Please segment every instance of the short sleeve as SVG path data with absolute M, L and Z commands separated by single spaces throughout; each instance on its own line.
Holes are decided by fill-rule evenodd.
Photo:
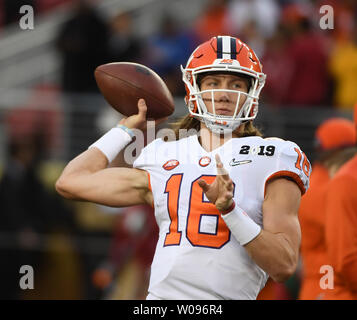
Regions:
M 146 159 L 148 152 L 147 153 L 148 146 L 145 146 L 140 152 L 139 156 L 134 160 L 133 165 L 134 168 L 143 169 L 143 168 L 146 164 L 147 163 L 145 159 Z
M 135 160 L 133 164 L 133 168 L 140 169 L 146 171 L 146 172 L 148 176 L 148 187 L 152 192 L 152 171 L 153 167 L 152 164 L 154 160 L 152 158 L 153 153 L 151 144 L 150 144 L 141 149 L 139 156 L 135 159 Z M 154 207 L 153 203 L 151 207 Z
M 135 160 L 133 163 L 133 167 L 139 169 L 147 170 L 149 167 L 155 164 L 155 157 L 156 153 L 155 152 L 155 148 L 156 140 L 155 140 L 143 148 L 141 150 L 139 155 Z
M 302 195 L 308 190 L 309 186 L 309 180 L 311 173 L 311 165 L 307 157 L 303 151 L 299 147 L 299 146 L 292 142 L 286 141 L 284 145 L 282 146 L 278 155 L 275 170 L 270 174 L 266 180 L 265 185 L 270 181 L 274 179 L 282 177 L 287 178 L 294 181 L 298 186 L 302 194 Z

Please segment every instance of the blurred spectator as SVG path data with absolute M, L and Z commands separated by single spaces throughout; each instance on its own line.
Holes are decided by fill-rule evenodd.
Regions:
M 254 22 L 257 26 L 257 31 L 265 38 L 271 37 L 274 33 L 278 24 L 280 16 L 280 8 L 277 2 L 272 0 L 232 0 L 229 5 L 229 24 L 231 29 L 234 33 L 239 35 L 248 23 Z
M 1 278 L 0 295 L 1 299 L 20 299 L 22 291 L 19 287 L 19 270 L 22 265 L 29 265 L 33 267 L 36 273 L 35 282 L 35 288 L 41 277 L 41 271 L 44 265 L 43 257 L 41 249 L 44 247 L 43 236 L 48 233 L 54 228 L 72 228 L 72 216 L 70 211 L 59 197 L 46 189 L 39 176 L 39 166 L 45 153 L 44 135 L 38 126 L 36 130 L 30 130 L 20 135 L 9 135 L 8 158 L 0 183 L 0 233 L 7 240 L 2 240 L 2 257 L 6 257 L 1 261 Z
M 356 275 L 357 265 L 357 195 L 356 191 L 357 185 L 357 154 L 352 159 L 343 165 L 336 174 L 329 184 L 326 195 L 326 228 L 325 232 L 327 253 L 329 260 L 329 264 L 333 269 L 333 280 L 334 290 L 326 290 L 325 300 L 357 300 L 357 279 Z M 354 117 L 355 123 L 355 128 L 357 131 L 357 106 L 356 104 Z
M 274 106 L 280 106 L 285 98 L 286 93 L 288 89 L 289 79 L 292 77 L 292 66 L 293 62 L 291 58 L 286 54 L 286 50 L 288 41 L 288 33 L 286 29 L 283 25 L 279 25 L 274 35 L 268 40 L 266 45 L 267 49 L 262 59 L 263 68 L 263 72 L 267 74 L 267 78 L 265 86 L 262 92 L 264 96 L 264 101 L 273 105 Z
M 93 97 L 89 94 L 100 94 L 94 76 L 94 71 L 96 67 L 109 61 L 108 58 L 108 47 L 109 29 L 106 23 L 100 16 L 89 0 L 77 0 L 74 4 L 73 15 L 62 27 L 58 35 L 56 43 L 62 58 L 63 63 L 62 70 L 62 89 L 67 95 L 67 106 L 69 109 L 68 125 L 69 133 L 68 146 L 69 150 L 68 159 L 81 152 L 80 147 L 87 146 L 94 141 L 99 136 L 95 130 L 94 131 L 96 118 L 101 106 L 100 102 L 93 102 Z M 84 136 L 82 135 L 83 128 L 88 128 L 89 135 Z M 94 108 L 90 109 L 95 103 L 97 104 Z
M 98 92 L 97 86 L 93 74 L 96 67 L 101 64 L 107 62 L 108 56 L 107 52 L 109 31 L 107 24 L 100 16 L 88 0 L 75 0 L 74 7 L 72 16 L 61 28 L 56 42 L 63 61 L 62 76 L 62 89 L 66 92 L 72 92 L 76 93 L 85 92 Z
M 182 75 L 180 69 L 180 65 L 185 65 L 188 59 L 190 54 L 195 48 L 197 44 L 197 40 L 194 34 L 186 30 L 181 30 L 178 26 L 176 21 L 172 16 L 167 15 L 163 17 L 161 24 L 160 32 L 148 38 L 146 43 L 145 52 L 143 63 L 154 70 L 156 72 L 162 77 L 173 95 L 184 95 L 184 87 L 181 83 Z
M 41 84 L 32 88 L 24 98 L 26 102 L 24 105 L 13 107 L 13 111 L 9 113 L 6 120 L 9 132 L 12 138 L 20 139 L 24 136 L 41 128 L 43 136 L 44 150 L 49 154 L 45 156 L 57 155 L 56 152 L 62 147 L 61 142 L 63 126 L 63 114 L 60 108 L 59 98 L 60 96 L 58 87 L 46 84 Z
M 349 38 L 340 41 L 336 43 L 333 51 L 330 57 L 329 64 L 329 68 L 334 79 L 336 87 L 334 97 L 334 103 L 337 108 L 353 110 L 352 109 L 357 100 L 357 25 L 356 23 L 355 29 L 352 33 Z
M 112 62 L 126 61 L 135 62 L 139 62 L 141 58 L 142 54 L 142 45 L 140 39 L 137 38 L 132 30 L 132 26 L 133 22 L 131 13 L 127 12 L 122 12 L 114 17 L 111 23 L 111 32 L 109 40 L 109 60 Z
M 197 19 L 193 26 L 193 31 L 197 34 L 198 38 L 198 43 L 204 42 L 208 40 L 214 36 L 221 35 L 229 35 L 230 31 L 227 18 L 228 12 L 227 4 L 230 1 L 226 0 L 210 0 L 207 4 L 201 15 Z
M 227 26 L 229 26 L 229 33 L 247 42 L 260 57 L 263 56 L 265 47 L 265 39 L 269 38 L 274 34 L 279 22 L 280 8 L 276 1 L 270 0 L 234 0 L 229 3 L 228 7 Z
M 72 0 L 35 0 L 38 10 L 35 11 L 41 13 L 47 12 L 63 4 L 72 2 L 70 1 Z
M 283 15 L 283 22 L 288 29 L 290 37 L 285 53 L 290 60 L 290 77 L 282 79 L 282 82 L 287 82 L 286 90 L 283 94 L 282 103 L 289 105 L 302 106 L 318 106 L 329 104 L 328 98 L 329 86 L 329 78 L 327 70 L 327 66 L 328 50 L 325 37 L 321 32 L 315 32 L 312 27 L 309 17 L 302 11 L 298 11 L 294 20 L 290 20 L 290 13 L 287 8 Z
M 299 299 L 306 300 L 322 299 L 326 290 L 320 287 L 320 280 L 322 276 L 320 272 L 320 268 L 328 263 L 325 239 L 325 218 L 324 206 L 326 193 L 328 182 L 342 164 L 351 158 L 356 151 L 355 145 L 356 141 L 356 133 L 353 122 L 349 120 L 341 118 L 332 118 L 323 122 L 317 129 L 315 133 L 317 158 L 313 164 L 309 191 L 302 197 L 299 212 L 299 218 L 302 232 L 301 253 L 302 264 L 301 285 Z
M 310 19 L 310 7 L 295 3 L 285 6 L 282 12 L 281 21 L 275 34 L 267 40 L 266 51 L 262 60 L 264 71 L 268 75 L 264 94 L 267 99 L 267 101 L 275 105 L 300 106 L 323 106 L 331 104 L 331 80 L 327 69 L 328 53 L 328 40 L 327 35 L 313 29 Z
M 150 267 L 152 262 L 158 236 L 158 227 L 155 220 L 154 211 L 150 206 L 135 206 L 126 208 L 118 209 L 119 215 L 116 222 L 113 240 L 108 261 L 99 266 L 93 274 L 93 282 L 99 288 L 104 289 L 106 299 L 130 300 L 145 299 L 147 295 L 148 291 Z

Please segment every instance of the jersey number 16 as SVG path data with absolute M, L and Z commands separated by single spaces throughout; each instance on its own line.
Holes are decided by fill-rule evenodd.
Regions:
M 204 199 L 204 194 L 198 183 L 198 179 L 204 179 L 209 185 L 213 182 L 216 176 L 204 175 L 194 180 L 191 185 L 186 226 L 186 236 L 188 240 L 193 246 L 197 246 L 213 248 L 220 248 L 226 244 L 230 239 L 230 231 L 221 217 L 220 213 L 214 204 Z M 179 245 L 181 241 L 182 231 L 178 231 L 179 221 L 179 217 L 178 213 L 179 209 L 179 200 L 181 189 L 183 174 L 173 174 L 168 180 L 166 184 L 165 191 L 167 195 L 167 209 L 171 222 L 169 227 L 169 231 L 166 235 L 165 239 L 164 246 Z M 205 216 L 216 218 L 216 232 L 214 233 L 200 232 L 201 219 Z

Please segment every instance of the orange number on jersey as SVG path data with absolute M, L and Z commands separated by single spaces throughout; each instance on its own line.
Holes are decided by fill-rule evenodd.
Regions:
M 187 217 L 186 232 L 186 237 L 192 245 L 197 246 L 216 248 L 220 248 L 230 240 L 230 231 L 226 225 L 215 205 L 209 202 L 204 200 L 204 194 L 197 181 L 201 178 L 210 184 L 214 181 L 215 176 L 201 176 L 192 182 L 190 193 L 189 208 Z M 180 190 L 183 174 L 177 174 L 171 176 L 167 182 L 165 191 L 168 195 L 167 205 L 168 207 L 168 211 L 171 221 L 169 231 L 166 235 L 164 246 L 173 245 L 179 245 L 181 240 L 181 231 L 178 231 L 178 209 Z M 208 216 L 216 218 L 216 233 L 210 233 L 200 232 L 201 221 L 206 217 L 204 216 Z
M 302 170 L 301 166 L 300 162 L 301 164 L 302 155 L 299 149 L 298 148 L 294 148 L 294 150 L 298 153 L 298 157 L 296 163 L 295 162 L 295 167 L 300 170 Z
M 300 151 L 298 148 L 294 148 L 298 155 L 297 162 L 296 160 L 295 166 L 297 169 L 302 170 L 307 177 L 309 177 L 310 171 L 310 163 L 307 158 L 305 153 Z M 303 162 L 301 166 L 301 160 L 303 157 Z
M 197 181 L 201 179 L 205 180 L 209 184 L 213 183 L 215 176 L 201 176 L 192 183 L 186 230 L 186 236 L 192 245 L 197 246 L 216 248 L 220 248 L 230 240 L 230 232 L 224 221 L 221 217 L 220 213 L 213 203 L 204 200 L 204 194 Z M 201 222 L 205 215 L 216 218 L 216 234 L 200 232 L 200 228 Z
M 165 239 L 164 246 L 174 245 L 178 245 L 180 244 L 182 232 L 178 230 L 178 210 L 180 190 L 182 179 L 183 174 L 175 174 L 170 177 L 166 184 L 165 193 L 167 193 L 167 207 L 171 222 L 169 227 L 169 231 L 166 235 Z

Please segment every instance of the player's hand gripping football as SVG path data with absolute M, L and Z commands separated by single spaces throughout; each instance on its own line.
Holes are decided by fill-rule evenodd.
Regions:
M 147 127 L 147 120 L 146 116 L 147 112 L 147 106 L 144 99 L 139 99 L 138 102 L 138 114 L 133 115 L 128 117 L 126 117 L 120 120 L 119 124 L 123 125 L 130 129 L 136 129 L 145 130 Z M 155 121 L 155 125 L 157 125 L 167 120 L 169 118 L 165 117 L 164 118 L 156 119 Z
M 216 208 L 221 212 L 225 211 L 230 208 L 233 202 L 233 190 L 234 192 L 233 182 L 230 177 L 227 171 L 224 167 L 218 154 L 216 154 L 215 159 L 216 159 L 217 175 L 213 183 L 208 185 L 202 178 L 198 182 L 199 186 L 200 186 L 208 199 L 211 203 L 215 204 Z

